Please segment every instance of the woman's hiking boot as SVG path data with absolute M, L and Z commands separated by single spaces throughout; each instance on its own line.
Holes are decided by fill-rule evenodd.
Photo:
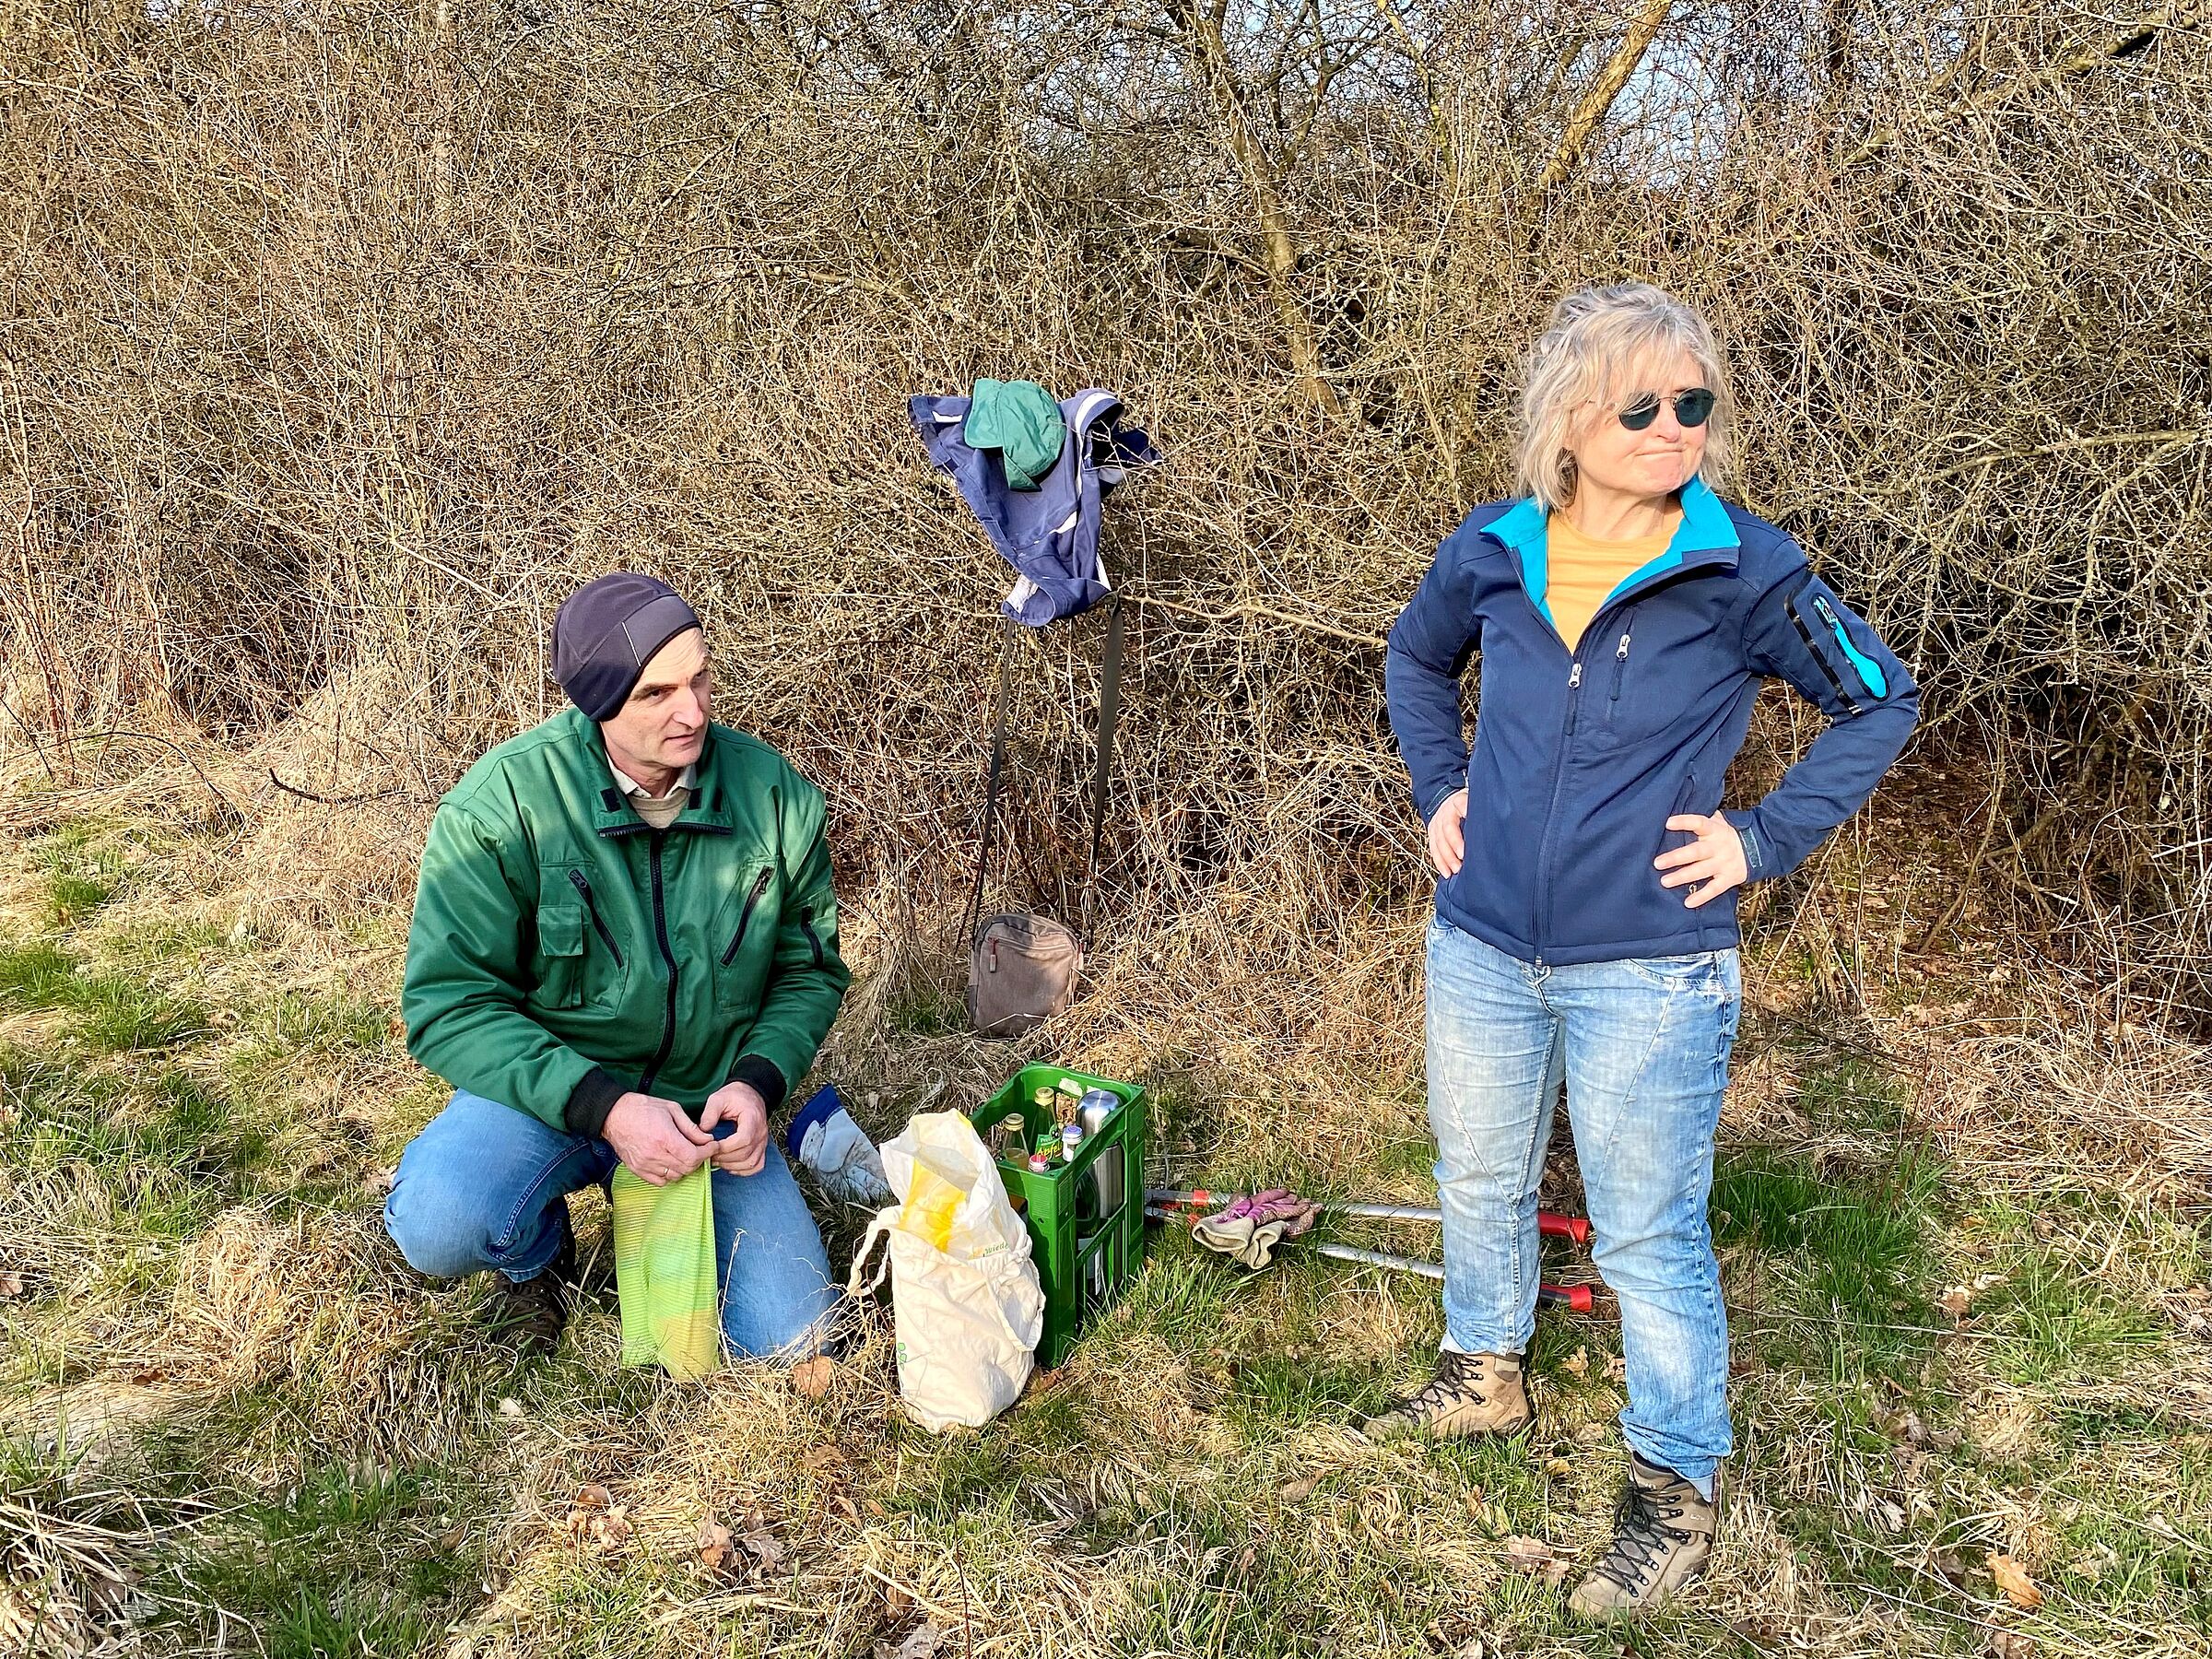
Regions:
M 1568 1605 L 1573 1612 L 1591 1618 L 1657 1607 L 1702 1571 L 1711 1552 L 1717 1524 L 1717 1501 L 1705 1500 L 1690 1480 L 1632 1454 L 1630 1472 L 1617 1511 L 1615 1535 L 1606 1553 L 1572 1593 Z
M 522 1359 L 547 1356 L 557 1347 L 568 1318 L 572 1291 L 579 1276 L 574 1233 L 568 1231 L 554 1260 L 528 1280 L 518 1282 L 494 1271 L 484 1311 L 484 1323 L 492 1333 L 512 1346 Z
M 1514 1435 L 1534 1420 L 1524 1381 L 1522 1357 L 1514 1354 L 1466 1353 L 1441 1350 L 1433 1380 L 1362 1425 L 1364 1433 L 1376 1438 L 1417 1429 L 1441 1438 Z

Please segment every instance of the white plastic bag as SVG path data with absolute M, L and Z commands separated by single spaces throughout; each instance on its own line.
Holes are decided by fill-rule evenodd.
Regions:
M 867 1259 L 880 1238 L 888 1238 L 899 1386 L 911 1415 L 935 1431 L 958 1424 L 979 1428 L 1014 1402 L 1030 1376 L 1041 1331 L 1044 1300 L 1026 1228 L 1010 1203 L 994 1161 L 965 1114 L 948 1112 L 919 1114 L 881 1150 L 886 1172 L 901 1203 L 878 1211 L 855 1256 L 847 1289 L 859 1294 Z M 886 1266 L 879 1265 L 868 1287 L 880 1284 Z

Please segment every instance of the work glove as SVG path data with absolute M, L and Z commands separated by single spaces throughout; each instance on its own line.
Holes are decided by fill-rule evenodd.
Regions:
M 1193 1237 L 1197 1242 L 1255 1270 L 1268 1266 L 1276 1248 L 1287 1238 L 1294 1238 L 1309 1230 L 1320 1214 L 1320 1206 L 1280 1188 L 1240 1198 L 1225 1208 L 1193 1224 Z
M 825 1086 L 806 1102 L 790 1123 L 785 1138 L 788 1156 L 806 1168 L 831 1199 L 875 1210 L 896 1202 L 878 1149 L 846 1112 L 833 1086 Z

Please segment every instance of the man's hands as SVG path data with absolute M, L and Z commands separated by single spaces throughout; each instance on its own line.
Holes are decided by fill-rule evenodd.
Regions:
M 733 1080 L 708 1098 L 699 1127 L 708 1132 L 724 1120 L 735 1125 L 732 1134 L 712 1144 L 711 1159 L 718 1170 L 743 1177 L 759 1171 L 763 1166 L 768 1140 L 767 1111 L 763 1097 L 748 1084 Z
M 1695 910 L 1747 880 L 1747 864 L 1738 830 L 1719 813 L 1708 818 L 1696 815 L 1677 815 L 1666 818 L 1665 829 L 1693 832 L 1697 838 L 1692 843 L 1661 854 L 1654 860 L 1655 868 L 1671 873 L 1662 876 L 1661 885 L 1669 888 L 1699 883 L 1685 900 L 1685 906 Z M 1431 828 L 1432 847 L 1436 833 Z
M 609 1111 L 601 1135 L 615 1149 L 622 1163 L 649 1184 L 662 1185 L 688 1174 L 717 1150 L 712 1135 L 694 1123 L 678 1102 L 633 1091 L 623 1094 Z
M 1442 877 L 1449 878 L 1456 875 L 1464 860 L 1464 823 L 1467 807 L 1467 792 L 1463 788 L 1446 798 L 1430 817 L 1427 830 L 1429 853 L 1432 864 Z
M 767 1111 L 763 1098 L 749 1085 L 733 1081 L 709 1098 L 698 1124 L 675 1101 L 633 1091 L 621 1096 L 610 1111 L 602 1132 L 623 1163 L 649 1184 L 661 1185 L 685 1176 L 707 1161 L 727 1173 L 742 1176 L 757 1173 L 763 1166 L 768 1138 Z M 733 1133 L 718 1141 L 712 1131 L 724 1120 L 735 1125 Z

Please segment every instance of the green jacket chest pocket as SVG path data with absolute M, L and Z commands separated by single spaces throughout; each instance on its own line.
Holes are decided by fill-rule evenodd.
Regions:
M 733 883 L 710 937 L 714 944 L 718 989 L 724 998 L 747 1005 L 758 1003 L 759 990 L 772 960 L 781 915 L 776 866 L 771 863 L 740 870 Z
M 610 1000 L 618 996 L 628 969 L 628 958 L 588 873 L 569 867 L 542 871 L 537 912 L 536 1001 L 550 1008 L 576 1008 Z

